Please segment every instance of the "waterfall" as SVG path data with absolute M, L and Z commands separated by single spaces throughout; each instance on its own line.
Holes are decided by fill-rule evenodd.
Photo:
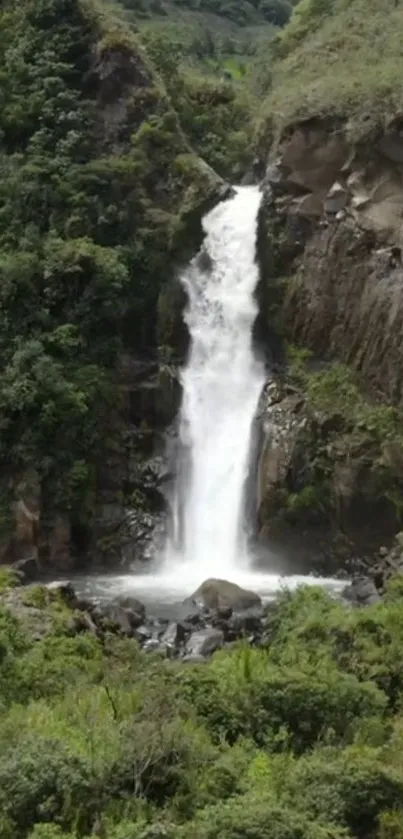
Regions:
M 191 263 L 181 278 L 188 297 L 185 319 L 190 334 L 191 344 L 189 357 L 181 376 L 183 392 L 179 426 L 181 453 L 173 503 L 174 516 L 173 531 L 168 548 L 168 561 L 182 563 L 184 572 L 190 565 L 205 576 L 223 576 L 246 564 L 247 550 L 244 522 L 244 489 L 248 468 L 252 424 L 264 379 L 264 366 L 255 358 L 252 347 L 252 327 L 257 314 L 257 305 L 254 294 L 258 280 L 258 268 L 255 261 L 257 221 L 261 195 L 257 187 L 240 187 L 233 197 L 215 207 L 202 221 L 206 236 L 202 251 Z
M 176 479 L 171 509 L 171 533 L 164 557 L 159 556 L 144 571 L 97 578 L 95 585 L 99 596 L 133 592 L 153 608 L 158 604 L 169 607 L 187 597 L 208 577 L 223 577 L 259 592 L 263 598 L 271 598 L 282 585 L 293 588 L 302 583 L 316 583 L 339 592 L 346 582 L 299 576 L 284 577 L 278 572 L 273 572 L 273 552 L 268 552 L 265 569 L 258 571 L 248 559 L 245 525 L 245 486 L 250 458 L 253 421 L 264 380 L 264 367 L 254 356 L 252 345 L 252 330 L 257 311 L 254 293 L 259 278 L 255 261 L 256 239 L 260 193 L 256 187 L 243 187 L 236 190 L 236 196 L 218 205 L 203 221 L 206 236 L 202 250 L 181 277 L 189 299 L 185 316 L 191 339 L 190 355 L 182 374 L 183 395 L 179 421 L 179 447 L 175 447 Z

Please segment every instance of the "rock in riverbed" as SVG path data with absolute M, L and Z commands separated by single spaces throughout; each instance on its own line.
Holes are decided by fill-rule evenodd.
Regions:
M 36 586 L 30 585 L 7 589 L 0 599 L 29 629 L 31 636 L 38 639 L 52 631 L 53 619 L 56 610 L 59 618 L 64 617 L 66 634 L 73 635 L 89 632 L 101 639 L 109 632 L 135 639 L 146 652 L 157 652 L 168 657 L 195 663 L 205 660 L 221 647 L 242 637 L 246 637 L 250 643 L 261 643 L 266 624 L 266 612 L 258 595 L 225 580 L 207 580 L 187 602 L 178 605 L 178 613 L 171 623 L 156 616 L 147 615 L 145 606 L 133 596 L 122 596 L 107 602 L 88 601 L 79 597 L 71 583 L 66 581 Z
M 192 633 L 186 645 L 186 654 L 195 657 L 205 657 L 212 654 L 215 651 L 223 646 L 224 642 L 224 633 L 220 630 L 212 628 L 206 628 L 193 633 Z
M 261 606 L 262 601 L 258 594 L 242 588 L 236 584 L 225 580 L 211 578 L 202 583 L 201 585 L 186 602 L 193 604 L 200 608 L 219 612 L 227 610 L 238 611 L 243 611 L 252 607 Z

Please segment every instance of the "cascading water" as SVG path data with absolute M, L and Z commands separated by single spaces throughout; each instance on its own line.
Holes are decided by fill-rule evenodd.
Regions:
M 168 562 L 175 560 L 197 569 L 205 577 L 213 574 L 228 575 L 245 563 L 247 551 L 243 517 L 244 483 L 247 474 L 252 423 L 260 393 L 264 383 L 264 367 L 255 359 L 252 347 L 252 330 L 257 311 L 254 293 L 258 279 L 258 270 L 255 261 L 257 218 L 261 195 L 257 187 L 244 187 L 236 190 L 235 196 L 220 204 L 208 214 L 203 223 L 206 236 L 202 254 L 194 259 L 181 279 L 189 297 L 185 317 L 191 339 L 191 349 L 187 365 L 182 374 L 183 396 L 180 419 L 180 441 L 188 457 L 182 458 L 183 469 L 178 478 L 174 502 L 175 524 L 168 550 Z
M 158 613 L 187 596 L 209 576 L 222 577 L 259 592 L 264 598 L 273 596 L 282 584 L 294 589 L 300 583 L 318 583 L 335 590 L 342 588 L 343 582 L 300 576 L 284 577 L 269 570 L 274 556 L 267 555 L 267 571 L 256 572 L 248 558 L 244 521 L 244 491 L 248 468 L 253 420 L 264 379 L 263 365 L 254 357 L 252 346 L 252 330 L 257 311 L 254 293 L 259 278 L 255 260 L 257 219 L 260 202 L 260 192 L 256 187 L 238 188 L 234 197 L 218 205 L 203 221 L 206 237 L 202 251 L 192 262 L 181 279 L 189 297 L 185 317 L 192 340 L 188 362 L 182 373 L 183 397 L 179 421 L 180 443 L 176 467 L 177 477 L 172 507 L 172 530 L 163 561 L 147 565 L 146 572 L 84 579 L 74 584 L 87 596 L 110 599 L 113 594 L 133 592 L 154 609 L 158 603 Z

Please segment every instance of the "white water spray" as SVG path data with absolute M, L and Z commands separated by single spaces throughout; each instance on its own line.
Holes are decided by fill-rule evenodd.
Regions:
M 182 445 L 188 453 L 185 474 L 179 475 L 175 498 L 176 524 L 169 550 L 169 560 L 180 560 L 187 567 L 191 566 L 204 576 L 228 575 L 246 564 L 247 550 L 243 518 L 244 486 L 248 468 L 252 424 L 264 380 L 264 367 L 255 359 L 252 347 L 252 327 L 258 311 L 254 295 L 258 279 L 258 269 L 255 261 L 257 218 L 261 195 L 257 187 L 238 188 L 234 197 L 218 205 L 202 222 L 206 235 L 202 256 L 194 259 L 181 279 L 189 297 L 185 317 L 191 339 L 191 349 L 188 363 L 182 374 L 183 396 L 180 419 L 180 437 Z

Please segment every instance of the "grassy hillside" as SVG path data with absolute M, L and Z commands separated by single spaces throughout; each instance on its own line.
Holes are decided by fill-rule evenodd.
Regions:
M 263 37 L 267 39 L 273 37 L 278 28 L 285 25 L 290 16 L 292 7 L 288 0 L 236 0 L 155 0 L 119 0 L 126 13 L 126 19 L 133 24 L 141 31 L 158 33 L 165 36 L 170 41 L 181 45 L 183 58 L 201 67 L 206 62 L 205 71 L 219 68 L 232 74 L 231 64 L 226 64 L 230 56 L 236 56 L 240 63 L 256 51 L 256 42 Z M 216 68 L 208 66 L 212 59 L 216 62 Z
M 366 135 L 374 127 L 401 112 L 403 101 L 402 77 L 403 73 L 402 39 L 403 35 L 403 11 L 401 0 L 304 0 L 295 8 L 291 21 L 276 40 L 275 55 L 271 62 L 271 82 L 264 108 L 264 131 L 274 128 L 279 129 L 296 120 L 316 115 L 348 117 L 351 131 L 355 137 Z

